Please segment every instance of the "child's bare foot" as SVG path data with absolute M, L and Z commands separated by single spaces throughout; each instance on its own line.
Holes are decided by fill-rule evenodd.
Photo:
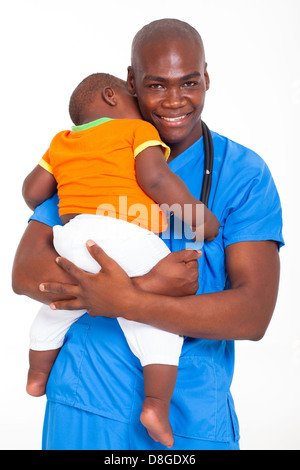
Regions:
M 49 375 L 43 372 L 34 370 L 30 368 L 28 372 L 28 377 L 27 381 L 26 390 L 28 394 L 35 397 L 39 397 L 45 395 L 46 391 L 46 387 Z
M 60 350 L 61 349 L 55 349 L 57 350 L 41 351 L 29 350 L 29 357 L 30 367 L 29 369 L 26 390 L 28 394 L 32 396 L 37 397 L 43 396 L 46 392 L 46 387 L 49 376 L 53 365 Z
M 174 438 L 171 426 L 169 420 L 169 402 L 165 402 L 159 399 L 155 398 L 146 397 L 143 404 L 142 411 L 140 419 L 142 423 L 146 428 L 151 438 L 169 448 L 173 447 L 174 443 Z

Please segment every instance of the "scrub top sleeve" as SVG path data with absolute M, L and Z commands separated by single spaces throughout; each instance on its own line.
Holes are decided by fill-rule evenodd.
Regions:
M 62 225 L 59 215 L 58 205 L 59 201 L 57 193 L 55 195 L 36 208 L 32 216 L 28 221 L 34 220 L 43 223 L 48 226 L 52 227 L 56 225 Z
M 236 187 L 238 188 L 237 204 L 231 207 L 224 224 L 223 238 L 225 247 L 238 242 L 272 240 L 277 242 L 279 248 L 283 246 L 284 242 L 282 234 L 282 211 L 280 199 L 270 171 L 266 164 L 261 160 L 260 165 L 245 172 L 239 175 L 239 181 Z

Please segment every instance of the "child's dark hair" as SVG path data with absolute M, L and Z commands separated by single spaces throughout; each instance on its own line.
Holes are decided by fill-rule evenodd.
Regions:
M 104 73 L 96 73 L 91 75 L 86 78 L 77 86 L 72 95 L 70 99 L 69 108 L 69 113 L 73 123 L 77 126 L 81 124 L 84 110 L 86 106 L 90 105 L 93 101 L 97 93 L 107 87 L 115 88 L 119 87 L 126 87 L 126 82 L 112 75 Z

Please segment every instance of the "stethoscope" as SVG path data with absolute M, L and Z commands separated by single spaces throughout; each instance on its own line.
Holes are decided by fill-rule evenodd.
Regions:
M 204 176 L 201 195 L 200 199 L 207 207 L 210 194 L 212 181 L 212 176 L 214 157 L 214 150 L 212 136 L 210 131 L 206 124 L 202 120 L 202 130 L 204 142 L 204 153 L 205 157 L 204 166 Z
M 208 207 L 208 203 L 211 190 L 212 179 L 212 175 L 214 159 L 214 150 L 212 136 L 210 131 L 206 124 L 202 120 L 202 129 L 204 144 L 204 175 L 202 189 L 201 193 L 200 200 L 203 203 Z M 186 242 L 186 248 L 196 249 L 194 244 L 198 242 L 190 242 L 192 243 Z M 199 242 L 199 249 L 203 247 L 203 242 Z M 170 216 L 175 215 L 171 213 Z M 173 219 L 174 224 L 174 216 Z

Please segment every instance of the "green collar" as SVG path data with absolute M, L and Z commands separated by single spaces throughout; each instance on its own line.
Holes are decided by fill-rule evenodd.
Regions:
M 100 118 L 100 119 L 81 125 L 77 126 L 73 126 L 72 129 L 73 132 L 78 132 L 86 130 L 97 126 L 104 123 L 113 120 L 110 118 Z

